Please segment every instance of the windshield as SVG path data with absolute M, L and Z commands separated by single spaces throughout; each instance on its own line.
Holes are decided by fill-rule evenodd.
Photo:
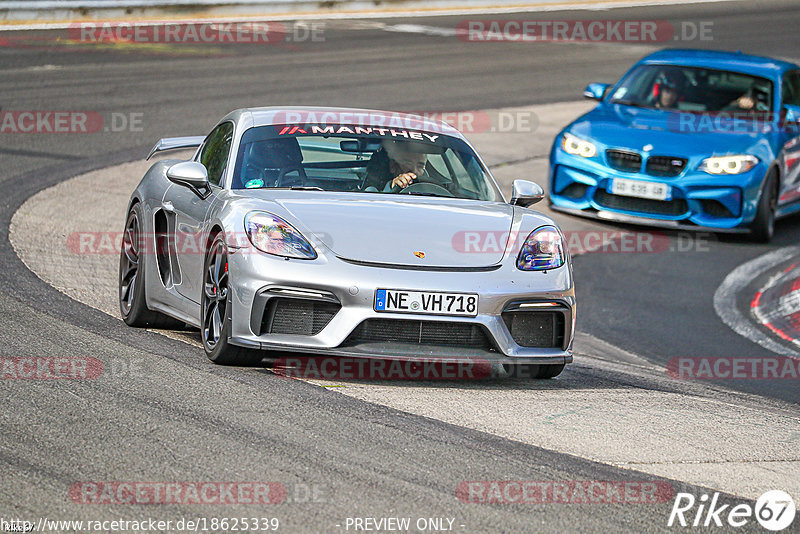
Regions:
M 768 113 L 772 110 L 773 94 L 773 83 L 764 78 L 733 72 L 703 68 L 666 65 L 644 65 L 635 69 L 621 81 L 611 96 L 610 102 L 641 107 L 703 113 L 731 112 L 743 116 L 757 116 Z
M 272 188 L 299 188 L 315 190 L 377 194 L 409 194 L 495 201 L 502 197 L 476 156 L 466 143 L 456 138 L 440 134 L 412 130 L 315 124 L 311 125 L 286 125 L 255 127 L 245 132 L 239 147 L 233 184 L 233 189 Z

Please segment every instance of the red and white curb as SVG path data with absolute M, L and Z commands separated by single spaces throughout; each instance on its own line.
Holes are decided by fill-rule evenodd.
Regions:
M 774 353 L 795 358 L 800 358 L 800 352 L 787 345 L 780 342 L 757 325 L 752 314 L 743 313 L 737 305 L 737 296 L 751 284 L 753 280 L 765 273 L 769 272 L 779 265 L 792 263 L 800 257 L 800 247 L 794 246 L 781 248 L 760 256 L 741 265 L 729 273 L 714 294 L 714 308 L 716 313 L 724 323 L 739 334 L 753 342 Z M 759 300 L 759 305 L 763 300 L 764 306 L 768 305 L 763 296 Z
M 758 322 L 784 340 L 794 344 L 800 347 L 800 258 L 796 261 L 772 277 L 755 295 L 751 302 L 751 311 Z

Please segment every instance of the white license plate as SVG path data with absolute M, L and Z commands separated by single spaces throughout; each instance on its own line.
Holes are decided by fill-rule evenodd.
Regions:
M 422 292 L 388 289 L 376 289 L 374 309 L 380 312 L 393 312 L 465 316 L 476 317 L 478 306 L 478 295 L 474 294 L 434 292 Z
M 671 186 L 662 183 L 623 179 L 616 178 L 611 181 L 611 194 L 657 200 L 671 200 Z

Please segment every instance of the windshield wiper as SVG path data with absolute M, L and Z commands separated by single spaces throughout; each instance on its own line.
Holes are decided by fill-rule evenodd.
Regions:
M 324 191 L 324 189 L 320 187 L 316 186 L 293 186 L 289 187 L 285 187 L 275 188 L 276 189 L 301 190 L 299 191 Z

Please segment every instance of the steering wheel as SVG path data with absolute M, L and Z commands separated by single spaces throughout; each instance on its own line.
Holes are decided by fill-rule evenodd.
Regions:
M 260 180 L 266 184 L 267 182 L 267 177 L 266 172 L 262 165 L 256 163 L 250 162 L 246 164 L 244 171 L 242 175 L 245 179 L 243 181 L 244 183 L 249 182 L 256 179 Z
M 399 191 L 400 194 L 422 193 L 428 193 L 443 196 L 454 197 L 454 194 L 442 186 L 428 182 L 415 182 Z
M 284 182 L 287 174 L 294 171 L 298 171 L 298 177 L 302 184 L 306 184 L 307 176 L 303 167 L 299 165 L 294 165 L 296 166 L 291 166 L 282 168 L 278 177 L 275 181 L 275 187 L 284 187 Z

